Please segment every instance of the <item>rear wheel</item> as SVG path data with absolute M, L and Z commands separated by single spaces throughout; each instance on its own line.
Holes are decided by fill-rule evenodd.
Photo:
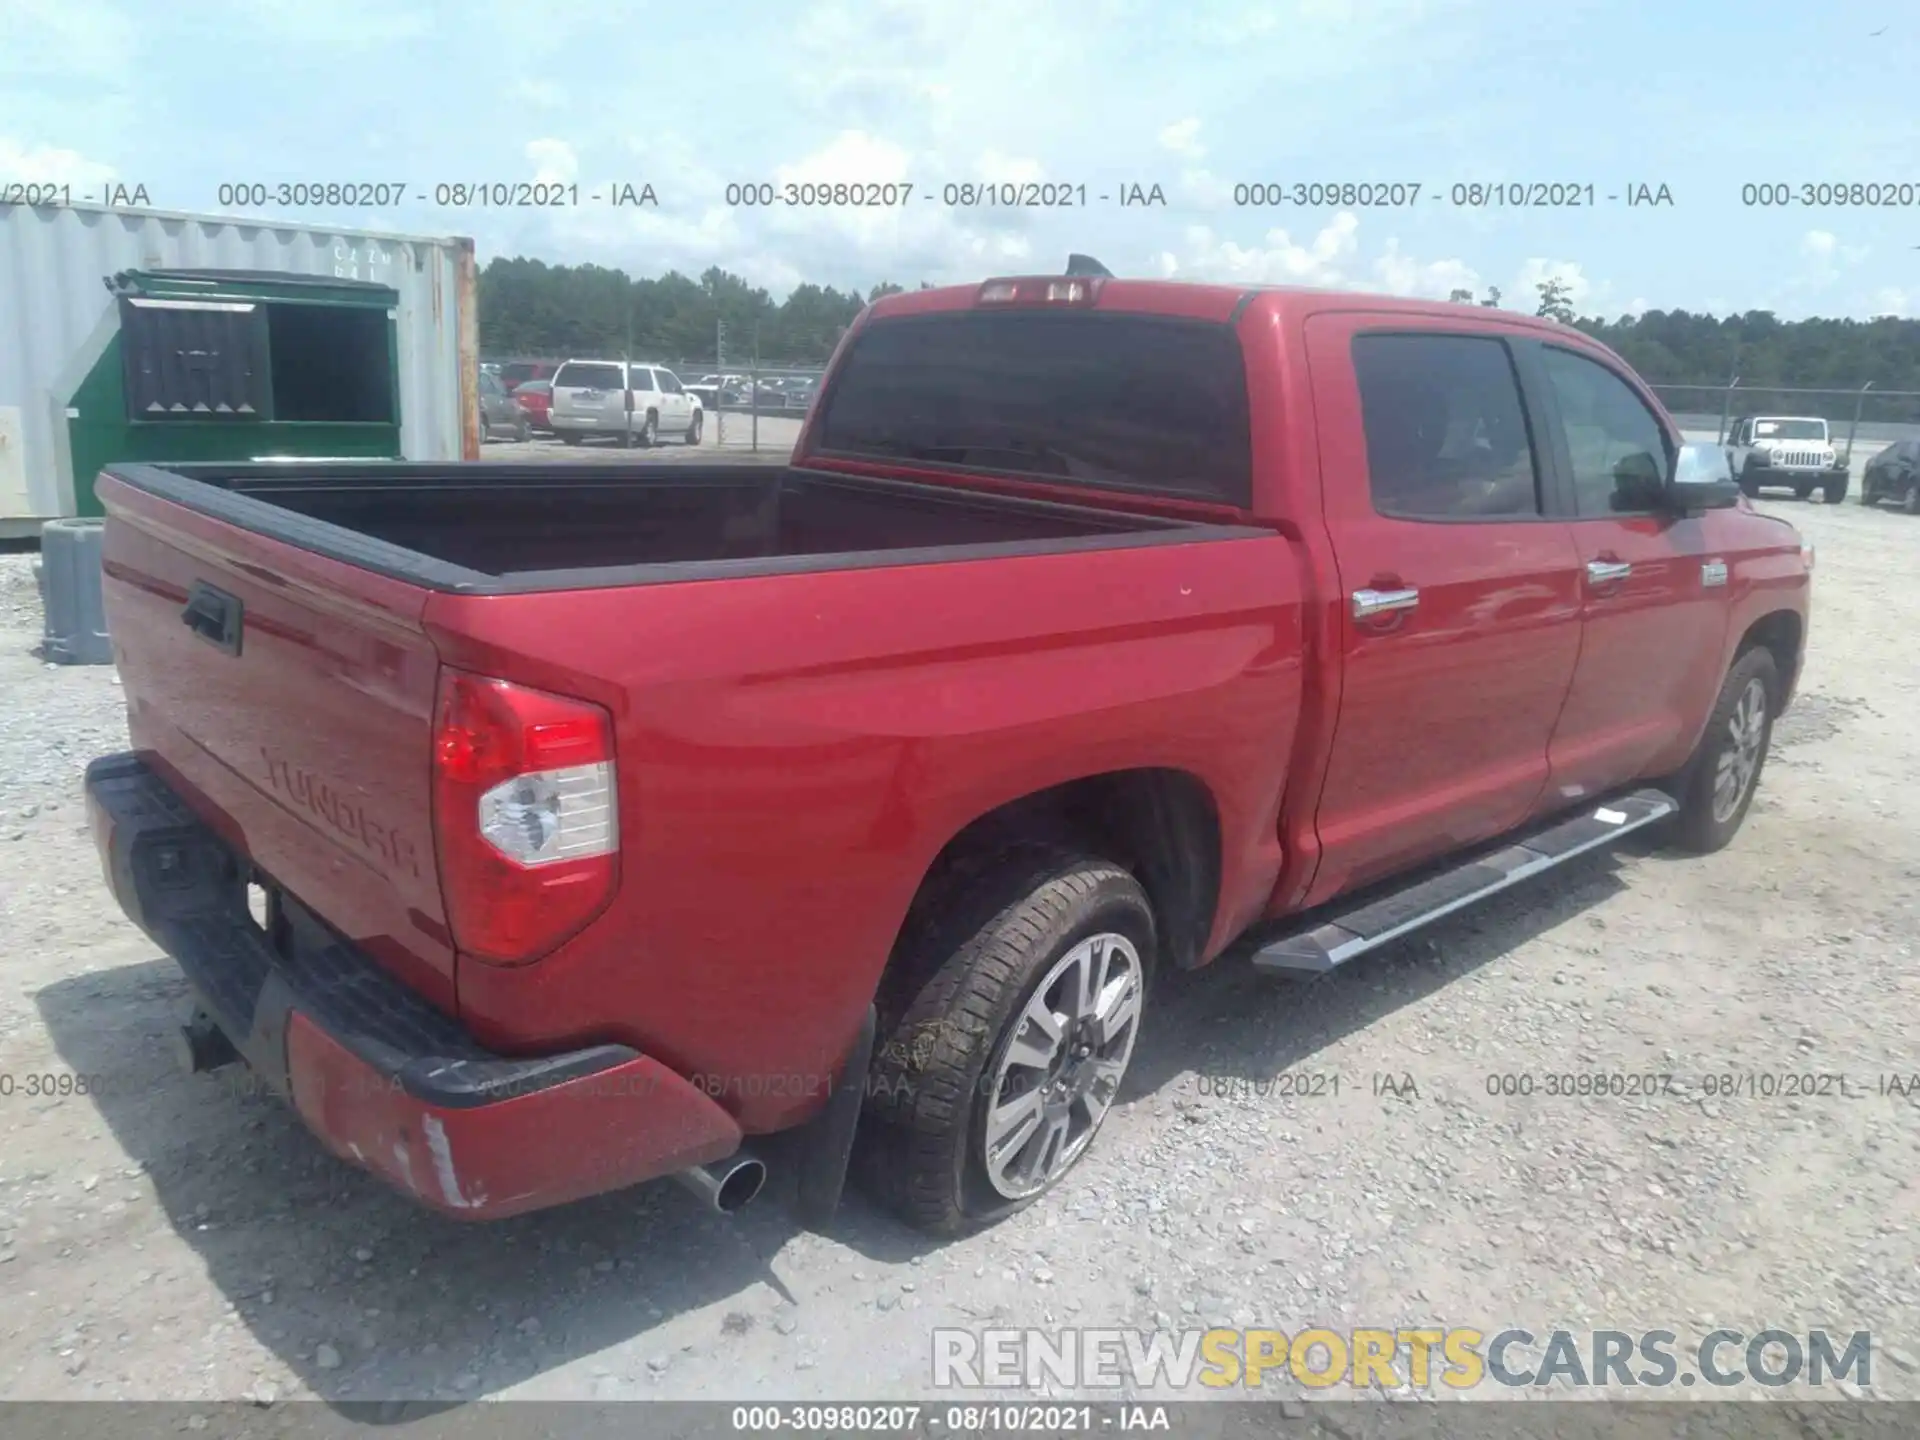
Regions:
M 1902 508 L 1907 515 L 1920 515 L 1920 480 L 1916 480 L 1907 490 L 1903 499 Z
M 1770 651 L 1757 647 L 1743 652 L 1731 667 L 1699 745 L 1681 779 L 1675 837 L 1682 848 L 1697 853 L 1710 853 L 1724 847 L 1737 833 L 1752 802 L 1769 749 L 1774 710 L 1781 679 Z
M 514 438 L 517 443 L 526 443 L 531 439 L 532 429 L 530 419 L 523 415 L 518 420 L 515 427 Z
M 951 887 L 946 899 L 910 922 L 898 960 L 907 975 L 924 977 L 876 1053 L 867 1110 L 862 1169 L 879 1196 L 908 1222 L 929 1233 L 951 1235 L 994 1221 L 1030 1203 L 1052 1188 L 1084 1155 L 1114 1101 L 1132 1057 L 1151 978 L 1157 936 L 1150 904 L 1136 879 L 1107 860 L 1024 846 L 994 859 L 992 870 Z

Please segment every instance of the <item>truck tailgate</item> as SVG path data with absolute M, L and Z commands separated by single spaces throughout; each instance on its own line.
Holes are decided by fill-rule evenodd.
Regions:
M 423 589 L 256 534 L 104 477 L 99 493 L 110 518 L 104 541 L 104 599 L 127 700 L 133 747 L 172 780 L 200 815 L 269 877 L 358 943 L 400 979 L 451 1012 L 454 967 L 432 847 L 431 738 L 438 659 L 419 622 L 428 594 Z

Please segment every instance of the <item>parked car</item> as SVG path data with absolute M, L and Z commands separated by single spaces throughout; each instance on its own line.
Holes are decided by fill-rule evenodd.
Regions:
M 817 380 L 809 375 L 791 379 L 783 389 L 783 400 L 789 409 L 807 409 L 812 405 L 817 391 Z
M 531 427 L 527 412 L 514 401 L 497 375 L 483 370 L 478 377 L 480 409 L 481 437 L 483 441 L 505 435 L 517 441 L 530 439 Z
M 531 429 L 536 433 L 552 434 L 553 429 L 550 419 L 552 384 L 544 380 L 528 380 L 513 388 L 511 392 L 512 398 L 527 414 Z
M 1846 496 L 1849 480 L 1848 464 L 1831 443 L 1827 421 L 1820 417 L 1754 416 L 1735 419 L 1727 440 L 1728 456 L 1744 493 L 1756 498 L 1763 488 L 1789 488 L 1804 502 L 1819 488 L 1827 504 L 1839 504 Z
M 704 408 L 712 410 L 737 404 L 748 381 L 746 376 L 729 373 L 711 373 L 703 376 L 700 380 L 686 385 L 686 391 L 700 401 Z
M 503 382 L 511 392 L 531 380 L 551 380 L 558 366 L 553 363 L 536 361 L 516 361 L 503 364 L 500 368 L 500 374 Z
M 858 1126 L 876 1193 L 916 1226 L 951 1234 L 1029 1204 L 1073 1171 L 1127 1076 L 1156 975 L 1232 956 L 1280 976 L 1322 975 L 1434 919 L 1655 825 L 1682 850 L 1716 851 L 1740 830 L 1804 658 L 1812 556 L 1793 527 L 1744 501 L 1720 445 L 1689 446 L 1647 386 L 1610 350 L 1575 330 L 1499 309 L 1304 290 L 1032 276 L 879 299 L 846 334 L 788 465 L 584 466 L 400 465 L 373 487 L 349 464 L 105 469 L 104 598 L 127 698 L 132 751 L 90 764 L 84 787 L 109 886 L 133 921 L 184 969 L 200 1007 L 183 1032 L 191 1067 L 254 1066 L 334 1152 L 451 1216 L 490 1219 L 672 1174 L 722 1211 L 750 1201 L 765 1175 L 757 1138 L 806 1126 L 790 1148 L 802 1216 L 818 1224 L 836 1205 Z M 570 361 L 560 398 L 641 383 L 615 362 Z
M 1870 507 L 1884 500 L 1897 502 L 1907 514 L 1920 514 L 1920 441 L 1905 440 L 1886 447 L 1868 462 L 1863 473 L 1861 502 Z
M 565 443 L 578 444 L 590 438 L 611 438 L 626 446 L 650 447 L 669 434 L 687 445 L 697 445 L 701 438 L 705 409 L 667 368 L 637 362 L 568 360 L 555 373 L 549 415 L 551 426 Z

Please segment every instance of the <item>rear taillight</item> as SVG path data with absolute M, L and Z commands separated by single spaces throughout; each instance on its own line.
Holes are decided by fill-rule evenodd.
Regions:
M 600 706 L 456 670 L 442 669 L 438 692 L 434 741 L 435 837 L 448 920 L 458 951 L 477 960 L 509 965 L 538 959 L 580 930 L 606 906 L 618 884 L 617 794 L 611 716 Z

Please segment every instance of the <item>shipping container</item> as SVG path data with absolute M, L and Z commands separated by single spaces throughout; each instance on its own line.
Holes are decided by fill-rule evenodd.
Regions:
M 74 434 L 79 431 L 83 467 L 92 448 L 75 398 L 118 341 L 125 275 L 135 272 L 194 270 L 272 274 L 370 282 L 392 290 L 401 454 L 408 460 L 441 461 L 479 456 L 474 248 L 470 239 L 424 237 L 158 212 L 0 204 L 0 538 L 37 535 L 42 523 L 88 511 L 91 476 L 75 477 Z

